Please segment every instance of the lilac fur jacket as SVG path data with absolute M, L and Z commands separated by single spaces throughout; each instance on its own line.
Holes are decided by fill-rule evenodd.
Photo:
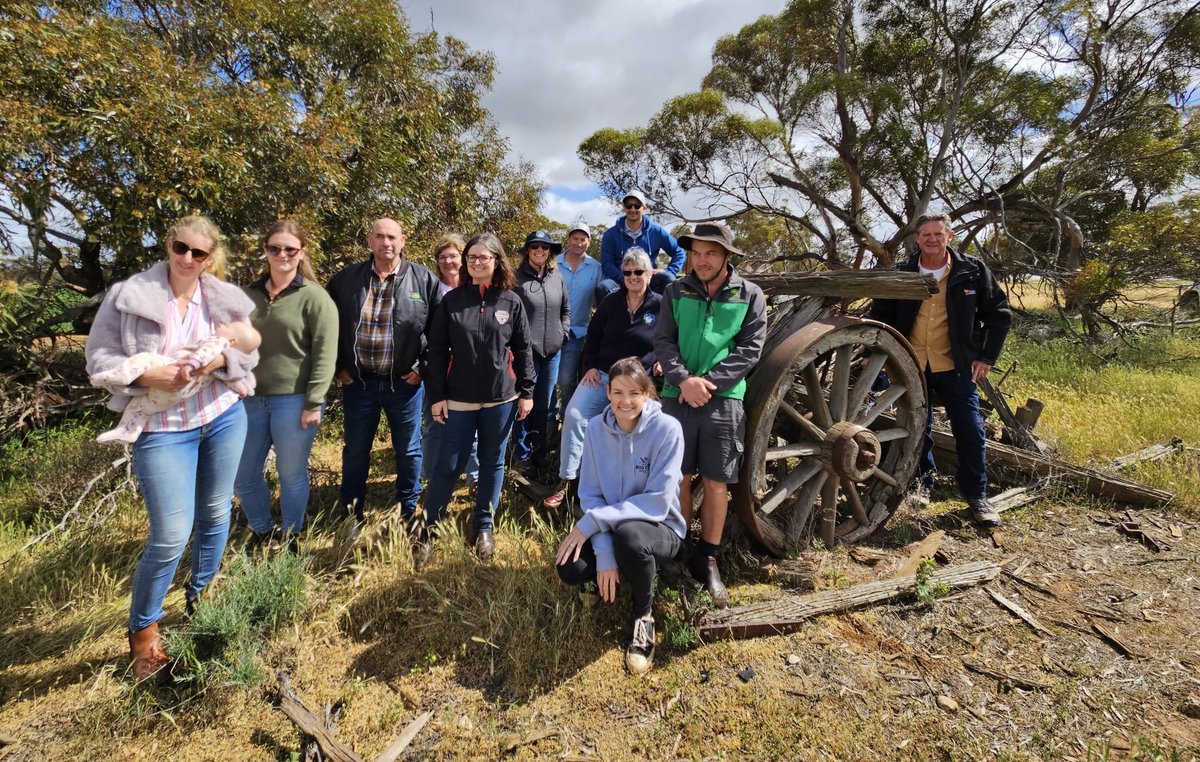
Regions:
M 160 261 L 149 269 L 111 287 L 96 315 L 85 349 L 86 369 L 89 376 L 114 369 L 128 358 L 140 352 L 159 353 L 166 328 L 163 319 L 164 306 L 169 300 L 168 264 Z M 204 302 L 214 325 L 236 322 L 249 323 L 249 315 L 255 306 L 240 288 L 206 273 L 200 279 Z M 255 381 L 252 371 L 259 359 L 258 351 L 247 352 L 225 349 L 226 366 L 214 372 L 212 376 L 224 382 L 242 381 L 252 393 Z M 107 406 L 116 411 L 123 410 L 132 397 L 147 394 L 148 388 L 135 386 L 105 386 L 113 395 Z

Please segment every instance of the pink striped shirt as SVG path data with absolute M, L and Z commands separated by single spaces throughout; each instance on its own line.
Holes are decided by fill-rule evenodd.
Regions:
M 214 377 L 212 381 L 194 395 L 183 400 L 172 408 L 151 416 L 145 427 L 145 431 L 187 431 L 210 423 L 240 400 L 239 395 L 220 380 Z M 212 335 L 215 329 L 203 297 L 203 290 L 197 287 L 184 316 L 180 319 L 169 288 L 165 311 L 165 330 L 163 343 L 158 350 L 160 354 L 169 355 L 187 345 L 196 343 Z

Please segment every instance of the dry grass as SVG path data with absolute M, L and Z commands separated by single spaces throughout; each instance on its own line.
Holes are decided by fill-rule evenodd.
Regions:
M 952 561 L 1007 560 L 1049 595 L 1002 576 L 995 588 L 1028 609 L 1055 634 L 1044 638 L 973 589 L 927 605 L 908 603 L 818 619 L 791 635 L 672 651 L 660 645 L 655 671 L 633 680 L 622 670 L 626 603 L 591 608 L 558 584 L 549 563 L 565 523 L 545 518 L 524 499 L 507 493 L 497 530 L 499 557 L 490 567 L 477 564 L 453 522 L 424 573 L 413 573 L 403 529 L 378 510 L 356 538 L 337 519 L 318 515 L 305 544 L 310 560 L 307 617 L 275 634 L 262 656 L 266 666 L 288 670 L 294 688 L 314 711 L 335 711 L 338 736 L 371 760 L 421 711 L 435 712 L 405 758 L 770 759 L 1187 759 L 1200 753 L 1200 722 L 1181 712 L 1200 678 L 1200 654 L 1193 631 L 1200 611 L 1200 529 L 1191 518 L 1200 508 L 1200 462 L 1184 459 L 1143 466 L 1136 476 L 1178 492 L 1181 510 L 1138 514 L 1171 548 L 1156 554 L 1090 517 L 1112 515 L 1110 507 L 1060 494 L 1020 510 L 991 538 L 965 525 L 952 489 L 943 489 L 929 514 L 900 516 L 872 544 L 890 559 L 875 566 L 860 566 L 844 549 L 808 553 L 820 585 L 842 586 L 887 576 L 928 531 L 944 528 Z M 0 735 L 16 741 L 0 748 L 2 760 L 170 758 L 259 760 L 303 759 L 302 738 L 273 705 L 277 686 L 235 687 L 213 680 L 201 690 L 134 690 L 126 673 L 124 626 L 129 577 L 145 527 L 138 504 L 128 499 L 108 523 L 69 533 L 10 562 L 0 583 Z M 1200 389 L 1188 342 L 1179 339 L 1106 366 L 1063 345 L 1013 344 L 1023 368 L 1004 388 L 1048 402 L 1042 426 L 1073 457 L 1099 462 L 1176 434 L 1200 442 L 1195 415 Z M 0 561 L 54 516 L 54 506 L 11 494 L 0 506 Z M 314 512 L 332 511 L 340 450 L 335 425 L 321 435 L 315 457 Z M 1047 683 L 1047 690 L 1016 689 L 964 669 L 963 657 Z M 777 596 L 778 588 L 743 570 L 733 588 L 734 604 Z M 1144 658 L 1126 659 L 1093 632 L 1092 620 L 1116 629 Z M 97 462 L 81 438 L 56 443 L 52 457 L 70 463 Z M 381 499 L 391 490 L 384 436 L 380 439 L 371 493 Z M 168 597 L 166 628 L 180 626 L 181 593 Z M 951 696 L 961 708 L 954 714 L 936 705 L 936 696 Z

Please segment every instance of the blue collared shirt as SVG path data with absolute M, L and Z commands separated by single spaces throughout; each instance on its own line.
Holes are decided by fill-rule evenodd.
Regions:
M 600 263 L 586 254 L 577 271 L 572 271 L 566 260 L 566 254 L 560 254 L 556 259 L 558 271 L 566 287 L 571 317 L 571 338 L 585 338 L 593 309 L 594 291 L 602 277 Z

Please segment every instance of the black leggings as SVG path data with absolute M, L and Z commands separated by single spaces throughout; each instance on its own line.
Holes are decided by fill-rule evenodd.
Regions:
M 628 521 L 612 531 L 614 553 L 618 569 L 625 582 L 629 584 L 632 595 L 632 612 L 634 620 L 652 612 L 653 583 L 658 566 L 675 560 L 683 540 L 664 524 L 646 521 Z M 568 585 L 580 585 L 597 580 L 596 558 L 590 539 L 584 544 L 578 560 L 557 566 L 560 579 Z

